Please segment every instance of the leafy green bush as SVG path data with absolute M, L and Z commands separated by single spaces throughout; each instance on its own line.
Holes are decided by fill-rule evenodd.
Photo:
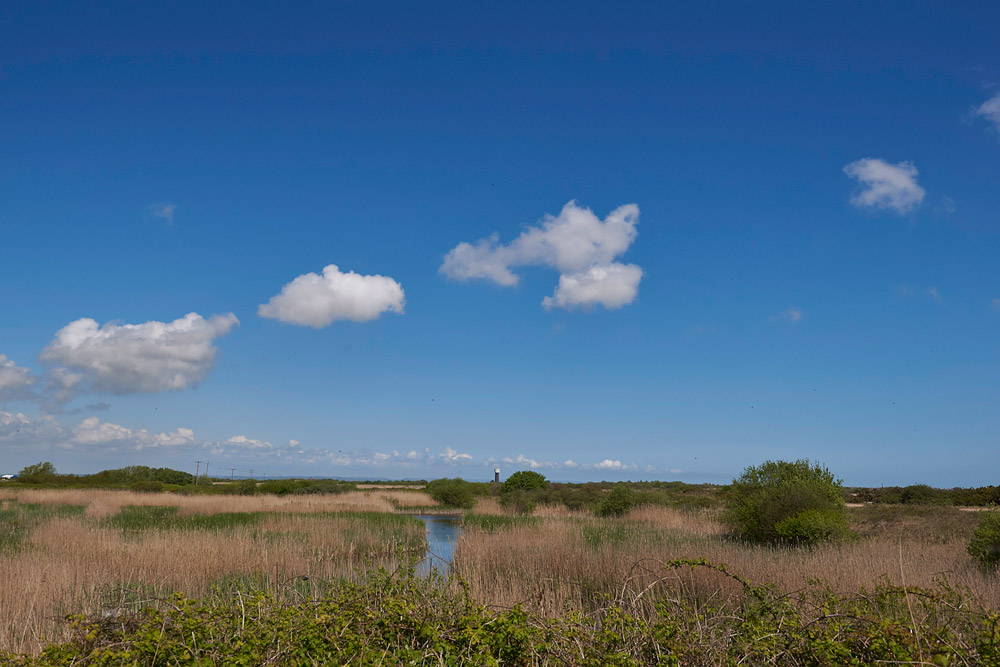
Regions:
M 452 479 L 437 479 L 428 483 L 425 490 L 436 501 L 448 507 L 471 509 L 475 503 L 475 490 L 472 484 L 459 478 Z
M 1000 565 L 1000 513 L 990 512 L 984 514 L 968 543 L 967 548 L 968 553 L 980 564 L 986 568 L 995 569 Z
M 850 536 L 840 481 L 825 467 L 810 464 L 807 459 L 794 462 L 768 461 L 759 466 L 749 466 L 729 487 L 726 497 L 726 521 L 745 539 L 760 542 L 793 542 L 803 544 L 813 544 L 821 541 L 842 539 Z
M 600 504 L 596 512 L 598 516 L 604 517 L 615 516 L 622 516 L 632 509 L 636 503 L 636 496 L 634 491 L 625 483 L 617 483 Z
M 501 496 L 516 490 L 528 491 L 536 489 L 542 489 L 546 487 L 548 483 L 545 477 L 539 473 L 530 470 L 515 472 L 502 483 L 500 490 Z

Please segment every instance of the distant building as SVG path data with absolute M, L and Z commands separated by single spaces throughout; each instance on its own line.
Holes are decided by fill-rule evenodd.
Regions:
M 498 467 L 494 469 L 494 482 L 499 483 L 500 481 L 500 467 L 499 469 Z

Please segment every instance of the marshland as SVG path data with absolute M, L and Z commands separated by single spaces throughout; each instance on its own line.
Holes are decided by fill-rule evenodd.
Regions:
M 389 636 L 407 625 L 388 610 L 403 600 L 444 635 L 503 621 L 538 640 L 503 664 L 602 662 L 616 655 L 626 664 L 691 664 L 734 664 L 742 660 L 788 664 L 838 664 L 801 658 L 821 645 L 829 654 L 927 656 L 930 664 L 981 664 L 996 642 L 1000 584 L 996 571 L 969 555 L 969 540 L 994 508 L 953 505 L 964 490 L 926 492 L 908 502 L 844 502 L 862 497 L 895 500 L 887 489 L 842 489 L 848 532 L 842 540 L 752 542 L 735 533 L 727 508 L 733 488 L 661 483 L 559 485 L 509 490 L 499 485 L 440 480 L 429 484 L 339 485 L 325 492 L 293 492 L 313 483 L 279 483 L 244 485 L 240 494 L 227 484 L 146 492 L 116 488 L 53 488 L 22 483 L 0 486 L 0 654 L 22 664 L 66 664 L 83 657 L 97 664 L 159 664 L 164 655 L 226 665 L 215 639 L 204 638 L 202 648 L 170 646 L 163 614 L 181 613 L 177 594 L 202 606 L 197 627 L 213 627 L 212 615 L 243 605 L 242 633 L 246 631 L 245 600 L 255 600 L 260 633 L 279 610 L 295 610 L 301 623 L 315 622 L 318 607 L 336 600 L 366 605 L 368 622 L 381 618 L 392 628 L 364 636 L 364 644 L 400 658 L 425 635 Z M 426 553 L 425 524 L 414 514 L 459 514 L 460 528 L 450 564 L 441 562 L 430 576 L 414 567 Z M 137 633 L 154 617 L 161 624 L 159 657 L 143 652 Z M 254 655 L 298 664 L 277 639 Z M 440 642 L 424 645 L 426 663 L 456 652 Z M 483 639 L 484 654 L 457 653 L 477 662 L 491 651 Z M 615 621 L 614 640 L 597 635 Z M 363 650 L 345 663 L 366 664 Z M 782 613 L 780 622 L 769 619 L 763 609 Z M 778 644 L 760 643 L 762 637 L 779 637 Z M 328 637 L 328 651 L 344 648 Z M 467 610 L 462 618 L 453 617 L 455 607 Z M 122 655 L 108 649 L 129 646 Z

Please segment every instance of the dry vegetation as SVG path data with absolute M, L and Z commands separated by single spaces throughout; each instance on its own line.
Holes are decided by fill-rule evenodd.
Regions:
M 395 562 L 400 553 L 420 549 L 425 531 L 418 520 L 392 513 L 434 504 L 423 491 L 376 489 L 326 496 L 188 496 L 101 490 L 4 490 L 0 493 L 0 651 L 35 652 L 47 641 L 65 640 L 69 630 L 61 618 L 66 614 L 111 615 L 153 603 L 175 591 L 227 604 L 252 585 L 283 599 L 312 599 L 324 593 L 324 580 L 354 575 L 359 567 Z M 522 604 L 530 611 L 554 619 L 570 608 L 593 614 L 613 601 L 652 620 L 654 599 L 674 604 L 737 603 L 744 590 L 740 582 L 713 568 L 666 567 L 671 560 L 705 559 L 755 583 L 771 583 L 791 594 L 819 579 L 834 592 L 855 595 L 887 583 L 932 588 L 941 576 L 960 589 L 970 591 L 988 608 L 1000 609 L 1000 586 L 996 577 L 975 566 L 964 547 L 980 516 L 948 507 L 863 506 L 850 509 L 856 540 L 804 549 L 754 546 L 729 539 L 716 510 L 687 511 L 644 505 L 621 518 L 600 518 L 560 506 L 540 505 L 531 517 L 507 515 L 493 498 L 479 498 L 455 550 L 454 571 L 467 582 L 472 598 L 500 610 Z
M 424 494 L 398 491 L 279 498 L 272 496 L 184 496 L 97 490 L 27 490 L 16 493 L 2 491 L 0 510 L 0 651 L 36 652 L 46 640 L 64 640 L 68 629 L 62 617 L 70 613 L 106 615 L 137 607 L 178 590 L 194 596 L 207 596 L 225 588 L 227 580 L 254 578 L 259 585 L 280 595 L 296 588 L 309 593 L 325 578 L 353 575 L 356 567 L 393 562 L 400 552 L 411 552 L 423 546 L 424 528 L 416 519 L 388 514 L 397 506 L 434 503 Z
M 0 489 L 0 500 L 17 498 L 19 502 L 52 505 L 68 504 L 88 507 L 88 514 L 98 516 L 112 514 L 124 506 L 177 506 L 179 515 L 212 514 L 231 512 L 279 512 L 302 513 L 337 511 L 358 511 L 391 512 L 398 508 L 436 506 L 436 502 L 423 491 L 370 490 L 328 495 L 279 496 L 271 495 L 242 496 L 238 495 L 193 495 L 189 496 L 167 493 L 142 493 L 123 490 L 83 489 L 26 489 L 22 490 Z
M 693 513 L 648 506 L 637 508 L 623 519 L 563 517 L 547 512 L 528 518 L 511 517 L 494 526 L 489 519 L 469 522 L 455 550 L 455 571 L 469 583 L 474 597 L 497 607 L 510 607 L 519 603 L 543 614 L 556 615 L 568 608 L 589 609 L 597 598 L 621 596 L 623 586 L 636 593 L 650 586 L 664 595 L 686 594 L 703 600 L 740 592 L 740 585 L 720 573 L 705 569 L 667 572 L 663 565 L 671 560 L 703 558 L 712 563 L 727 565 L 731 571 L 756 583 L 773 583 L 786 592 L 798 591 L 817 578 L 839 593 L 871 590 L 883 583 L 931 588 L 942 575 L 952 584 L 972 590 L 988 607 L 1000 608 L 1000 584 L 997 577 L 978 568 L 964 549 L 977 519 L 952 508 L 866 508 L 851 511 L 859 538 L 847 543 L 805 548 L 753 546 L 726 538 L 726 531 L 711 511 Z M 492 509 L 487 503 L 476 509 Z

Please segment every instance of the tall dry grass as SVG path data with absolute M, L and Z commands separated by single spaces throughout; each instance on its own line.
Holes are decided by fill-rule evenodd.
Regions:
M 399 553 L 422 547 L 425 528 L 417 521 L 393 516 L 387 522 L 365 516 L 309 513 L 350 510 L 391 511 L 393 505 L 380 495 L 360 493 L 326 497 L 187 497 L 107 491 L 35 491 L 16 494 L 21 503 L 84 505 L 87 509 L 79 516 L 44 519 L 15 547 L 0 550 L 0 651 L 35 652 L 47 641 L 65 640 L 67 628 L 62 618 L 67 614 L 112 615 L 179 590 L 194 596 L 205 596 L 226 588 L 224 582 L 252 577 L 278 595 L 294 586 L 318 593 L 322 579 L 354 575 L 356 569 L 378 564 L 393 565 Z M 128 505 L 178 507 L 178 514 L 191 515 L 225 512 L 272 512 L 251 523 L 215 530 L 180 530 L 155 527 L 125 532 L 106 521 Z M 8 497 L 3 501 L 5 508 L 16 511 L 18 506 Z
M 519 603 L 546 614 L 556 614 L 567 608 L 587 609 L 596 596 L 620 594 L 623 586 L 639 592 L 652 584 L 662 595 L 681 589 L 700 600 L 738 594 L 741 585 L 722 574 L 704 569 L 668 571 L 663 565 L 672 560 L 703 558 L 712 563 L 727 565 L 731 571 L 756 583 L 773 583 L 786 592 L 800 590 L 817 578 L 839 592 L 855 592 L 887 583 L 932 587 L 942 574 L 953 584 L 969 589 L 988 606 L 1000 609 L 1000 581 L 979 569 L 964 550 L 968 535 L 957 532 L 947 535 L 919 529 L 874 531 L 854 542 L 806 548 L 789 548 L 756 546 L 730 540 L 712 512 L 688 513 L 661 507 L 640 507 L 623 519 L 540 517 L 537 521 L 517 524 L 505 531 L 467 527 L 455 550 L 454 571 L 468 582 L 476 599 L 506 608 Z
M 0 489 L 0 500 L 17 500 L 22 503 L 33 503 L 46 505 L 63 504 L 85 506 L 88 516 L 101 517 L 113 515 L 123 506 L 163 506 L 178 507 L 179 515 L 209 514 L 239 512 L 273 512 L 296 513 L 352 511 L 392 512 L 397 508 L 434 506 L 438 504 L 427 493 L 418 491 L 380 490 L 354 491 L 340 494 L 290 495 L 282 497 L 266 494 L 250 496 L 228 495 L 194 495 L 188 496 L 169 493 L 142 493 L 123 490 L 91 489 Z

